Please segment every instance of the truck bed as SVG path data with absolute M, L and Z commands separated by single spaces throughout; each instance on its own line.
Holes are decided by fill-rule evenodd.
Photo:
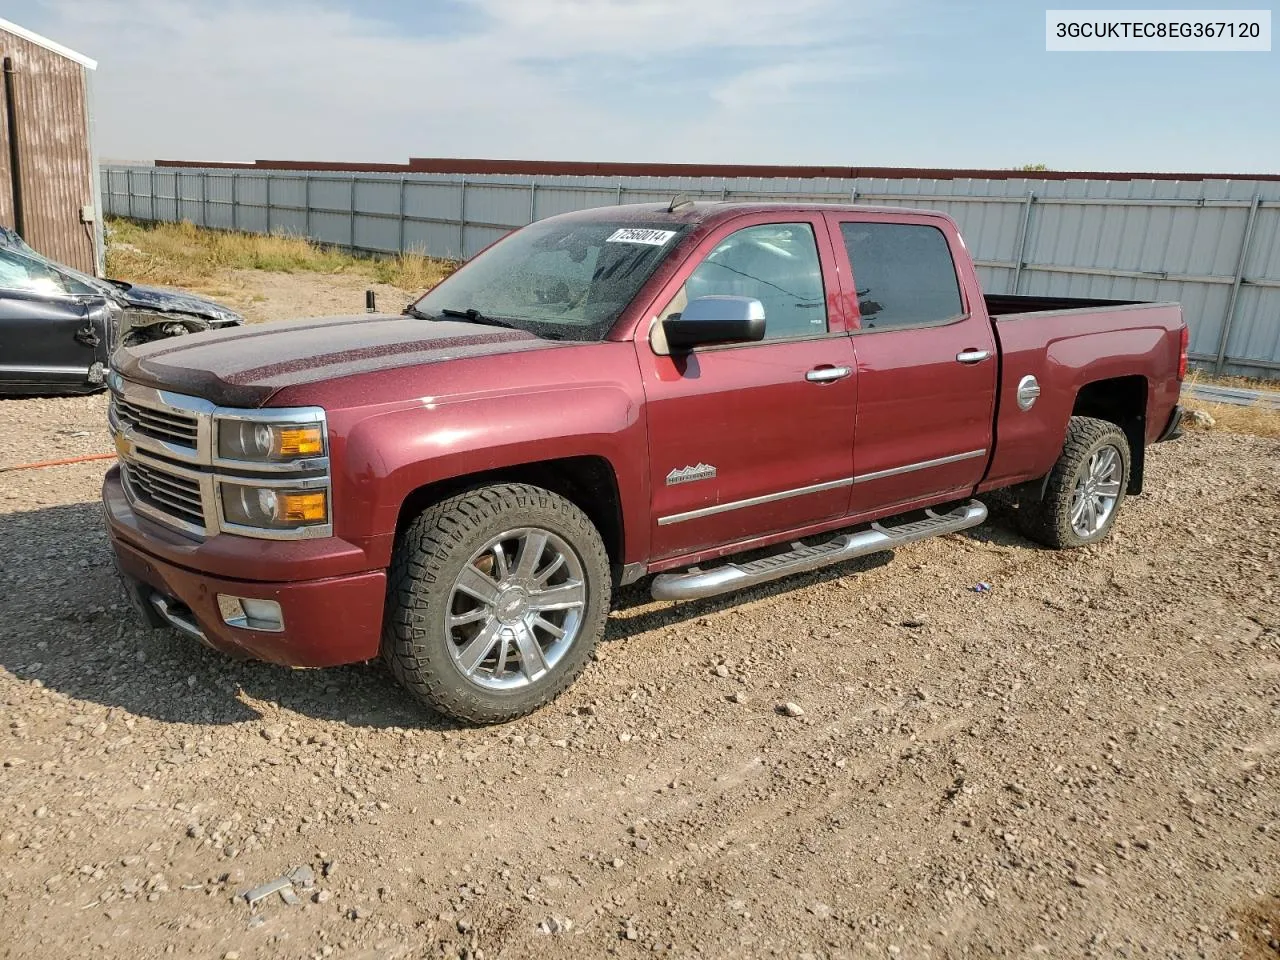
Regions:
M 1128 306 L 1140 304 L 1147 301 L 1120 300 L 1068 297 L 1018 295 L 1009 294 L 983 294 L 989 316 L 995 317 L 1069 310 L 1073 311 L 1096 308 Z
M 1129 393 L 1125 402 L 1145 411 L 1145 415 L 1130 425 L 1137 445 L 1153 442 L 1165 427 L 1178 398 L 1180 383 L 1172 373 L 1178 369 L 1182 316 L 1179 304 L 1053 297 L 986 296 L 1002 358 L 996 422 L 996 450 L 983 488 L 997 487 L 1048 473 L 1059 453 L 1070 416 L 1089 411 L 1087 395 L 1082 407 L 1079 398 L 1086 385 L 1106 381 L 1111 392 Z M 1020 383 L 1028 376 L 1036 378 L 1042 393 L 1030 408 L 1020 409 L 1015 399 Z

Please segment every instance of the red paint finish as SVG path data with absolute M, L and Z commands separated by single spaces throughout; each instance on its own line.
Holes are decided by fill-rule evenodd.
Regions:
M 1141 376 L 1146 382 L 1145 434 L 1148 444 L 1155 441 L 1178 401 L 1181 385 L 1176 376 L 1181 329 L 1185 329 L 1178 304 L 1157 304 L 1002 316 L 993 324 L 1001 352 L 1002 367 L 994 458 L 979 490 L 984 491 L 1040 478 L 1049 471 L 1060 452 L 1076 396 L 1087 384 L 1119 377 Z M 1030 411 L 1019 410 L 1013 398 L 1021 377 L 1031 374 L 1038 379 L 1043 393 Z
M 405 502 L 485 476 L 510 476 L 532 465 L 587 458 L 611 476 L 623 531 L 615 562 L 670 569 L 1043 477 L 1057 458 L 1078 394 L 1091 384 L 1119 377 L 1143 386 L 1146 442 L 1155 441 L 1179 396 L 1179 351 L 1185 328 L 1174 303 L 989 316 L 972 263 L 950 218 L 922 211 L 792 204 L 696 204 L 671 213 L 656 204 L 567 214 L 685 225 L 687 230 L 601 342 L 545 341 L 521 332 L 400 317 L 338 318 L 185 338 L 123 357 L 122 374 L 147 384 L 242 406 L 322 406 L 328 413 L 335 536 L 315 541 L 267 541 L 222 534 L 201 543 L 133 515 L 112 470 L 103 487 L 112 542 L 127 574 L 190 605 L 215 646 L 279 662 L 315 665 L 368 659 L 377 651 L 387 568 Z M 706 255 L 734 231 L 750 225 L 804 223 L 814 230 L 829 321 L 825 333 L 667 354 L 650 337 L 658 317 Z M 857 280 L 840 237 L 840 224 L 849 220 L 928 224 L 942 230 L 955 263 L 964 314 L 927 327 L 864 329 L 858 311 Z M 287 607 L 285 633 L 242 631 L 222 625 L 214 600 L 218 591 L 278 600 Z M 1028 412 L 1015 404 L 1018 382 L 1028 374 L 1038 378 L 1042 396 Z M 809 381 L 807 372 L 847 366 L 850 375 L 824 384 Z M 672 472 L 703 466 L 700 480 L 667 483 Z M 974 349 L 991 354 L 977 364 L 958 363 L 956 355 Z M 967 452 L 967 459 L 897 472 Z
M 963 495 L 972 490 L 984 474 L 992 446 L 992 431 L 998 359 L 990 326 L 984 314 L 945 326 L 869 332 L 853 338 L 858 367 L 859 391 L 854 455 L 855 483 L 850 512 L 889 507 L 935 493 Z M 875 479 L 868 479 L 882 472 L 963 455 L 967 458 Z M 990 358 L 972 365 L 957 363 L 956 355 L 967 350 L 989 350 Z
M 855 382 L 853 377 L 828 383 L 807 382 L 806 372 L 828 366 L 853 366 L 849 337 L 839 334 L 831 337 L 703 351 L 681 359 L 643 355 L 649 426 L 652 541 L 651 558 L 658 559 L 774 531 L 787 530 L 846 513 L 852 464 Z M 692 519 L 661 523 L 685 513 L 825 483 L 841 484 L 829 489 Z M 712 463 L 718 474 L 707 480 L 670 484 L 666 480 L 672 470 Z
M 410 368 L 405 384 L 417 392 L 436 364 L 465 358 L 554 349 L 559 345 L 524 332 L 451 321 L 426 321 L 413 317 L 367 314 L 245 325 L 216 331 L 198 338 L 171 338 L 146 344 L 117 354 L 114 368 L 126 379 L 142 384 L 198 396 L 224 406 L 255 407 L 264 404 L 280 391 L 296 386 L 321 384 L 385 370 Z
M 846 514 L 852 465 L 856 378 L 817 383 L 806 380 L 806 373 L 830 367 L 853 367 L 853 354 L 841 298 L 837 266 L 821 213 L 782 217 L 769 213 L 726 218 L 690 245 L 683 262 L 653 297 L 652 318 L 674 298 L 701 260 L 730 235 L 747 227 L 778 222 L 806 224 L 813 230 L 822 270 L 828 316 L 827 333 L 805 338 L 704 348 L 673 356 L 658 355 L 650 344 L 648 324 L 634 339 L 647 405 L 652 543 L 649 560 L 662 559 L 766 533 L 788 530 Z M 842 484 L 825 490 L 691 519 L 677 519 L 682 514 L 820 484 Z M 714 464 L 716 476 L 688 483 L 667 483 L 672 470 Z
M 982 478 L 990 456 L 998 361 L 995 339 L 973 268 L 952 219 L 942 215 L 909 211 L 892 213 L 828 214 L 833 239 L 839 240 L 841 223 L 889 222 L 934 227 L 945 235 L 955 264 L 965 313 L 954 321 L 940 325 L 877 330 L 864 327 L 855 315 L 853 344 L 858 374 L 857 423 L 853 453 L 855 480 L 849 513 L 860 514 L 893 508 L 924 498 L 968 495 Z M 835 243 L 848 310 L 856 315 L 858 284 L 843 243 Z M 965 459 L 876 478 L 875 474 L 967 454 L 976 454 Z M 957 362 L 959 353 L 977 350 L 990 355 L 974 365 Z
M 104 480 L 104 504 L 116 560 L 123 574 L 190 607 L 210 646 L 232 655 L 303 667 L 331 666 L 370 659 L 377 656 L 386 583 L 385 571 L 376 570 L 341 576 L 315 576 L 327 567 L 324 562 L 295 561 L 290 578 L 267 582 L 214 575 L 202 569 L 187 569 L 146 548 L 160 543 L 150 535 L 159 528 L 136 516 L 125 501 L 116 468 Z M 283 632 L 268 632 L 231 627 L 224 622 L 217 605 L 218 593 L 279 602 L 287 629 Z M 246 541 L 243 571 L 257 573 L 261 568 Z M 219 537 L 210 540 L 243 541 L 247 538 Z
M 648 546 L 646 448 L 643 396 L 631 345 L 607 341 L 564 345 L 542 352 L 539 360 L 520 352 L 454 360 L 423 368 L 399 368 L 287 388 L 272 397 L 272 406 L 322 405 L 328 412 L 332 456 L 335 535 L 362 547 L 371 566 L 387 566 L 401 505 L 418 488 L 457 477 L 570 457 L 596 457 L 606 462 L 614 476 L 623 507 L 624 562 L 643 561 Z
M 135 514 L 124 495 L 117 466 L 106 473 L 102 493 L 110 535 L 117 541 L 128 543 L 175 566 L 204 571 L 216 576 L 267 581 L 285 581 L 297 578 L 322 579 L 367 571 L 376 566 L 360 547 L 337 536 L 323 539 L 296 541 L 271 541 L 232 536 L 219 536 L 200 541 Z

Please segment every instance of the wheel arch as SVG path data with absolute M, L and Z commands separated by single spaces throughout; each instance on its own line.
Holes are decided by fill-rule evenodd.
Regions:
M 463 491 L 500 483 L 524 483 L 543 488 L 564 497 L 584 512 L 599 531 L 613 566 L 623 566 L 626 546 L 621 496 L 614 466 L 605 456 L 581 455 L 521 463 L 444 478 L 424 484 L 410 491 L 401 502 L 395 529 L 397 539 L 413 519 L 432 504 Z
M 1130 456 L 1130 470 L 1126 493 L 1137 494 L 1142 492 L 1145 460 L 1146 414 L 1148 406 L 1149 386 L 1147 378 L 1142 375 L 1129 375 L 1096 380 L 1085 384 L 1077 391 L 1070 416 L 1086 416 L 1115 423 L 1124 433 L 1128 441 Z

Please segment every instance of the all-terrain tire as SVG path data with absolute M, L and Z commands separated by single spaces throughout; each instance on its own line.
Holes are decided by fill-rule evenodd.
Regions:
M 1109 534 L 1124 499 L 1130 468 L 1130 450 L 1127 437 L 1116 424 L 1099 419 L 1077 416 L 1070 418 L 1062 452 L 1050 473 L 1042 498 L 1029 494 L 1020 499 L 1017 512 L 1020 529 L 1028 538 L 1054 549 L 1076 548 L 1097 542 Z M 1118 495 L 1106 519 L 1094 533 L 1083 537 L 1072 525 L 1073 499 L 1077 486 L 1095 454 L 1108 446 L 1114 447 L 1119 456 L 1121 472 Z
M 601 536 L 587 516 L 570 501 L 545 489 L 526 484 L 508 483 L 471 489 L 436 503 L 417 516 L 397 539 L 388 578 L 388 596 L 382 643 L 383 655 L 399 682 L 417 699 L 441 713 L 469 723 L 486 724 L 503 722 L 531 713 L 560 695 L 581 673 L 604 630 L 611 594 L 611 564 Z M 514 689 L 491 689 L 470 680 L 450 652 L 451 634 L 445 619 L 457 580 L 463 569 L 486 543 L 512 529 L 531 528 L 550 532 L 570 547 L 581 566 L 586 594 L 576 637 L 564 655 L 539 678 Z

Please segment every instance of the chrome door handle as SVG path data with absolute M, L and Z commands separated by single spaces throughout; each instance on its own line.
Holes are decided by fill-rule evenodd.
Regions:
M 850 376 L 853 372 L 851 367 L 841 366 L 839 367 L 821 367 L 810 370 L 806 374 L 806 381 L 820 383 L 835 381 Z
M 973 364 L 981 362 L 987 359 L 991 356 L 991 352 L 987 350 L 977 350 L 971 349 L 962 351 L 956 355 L 956 361 L 965 364 Z

